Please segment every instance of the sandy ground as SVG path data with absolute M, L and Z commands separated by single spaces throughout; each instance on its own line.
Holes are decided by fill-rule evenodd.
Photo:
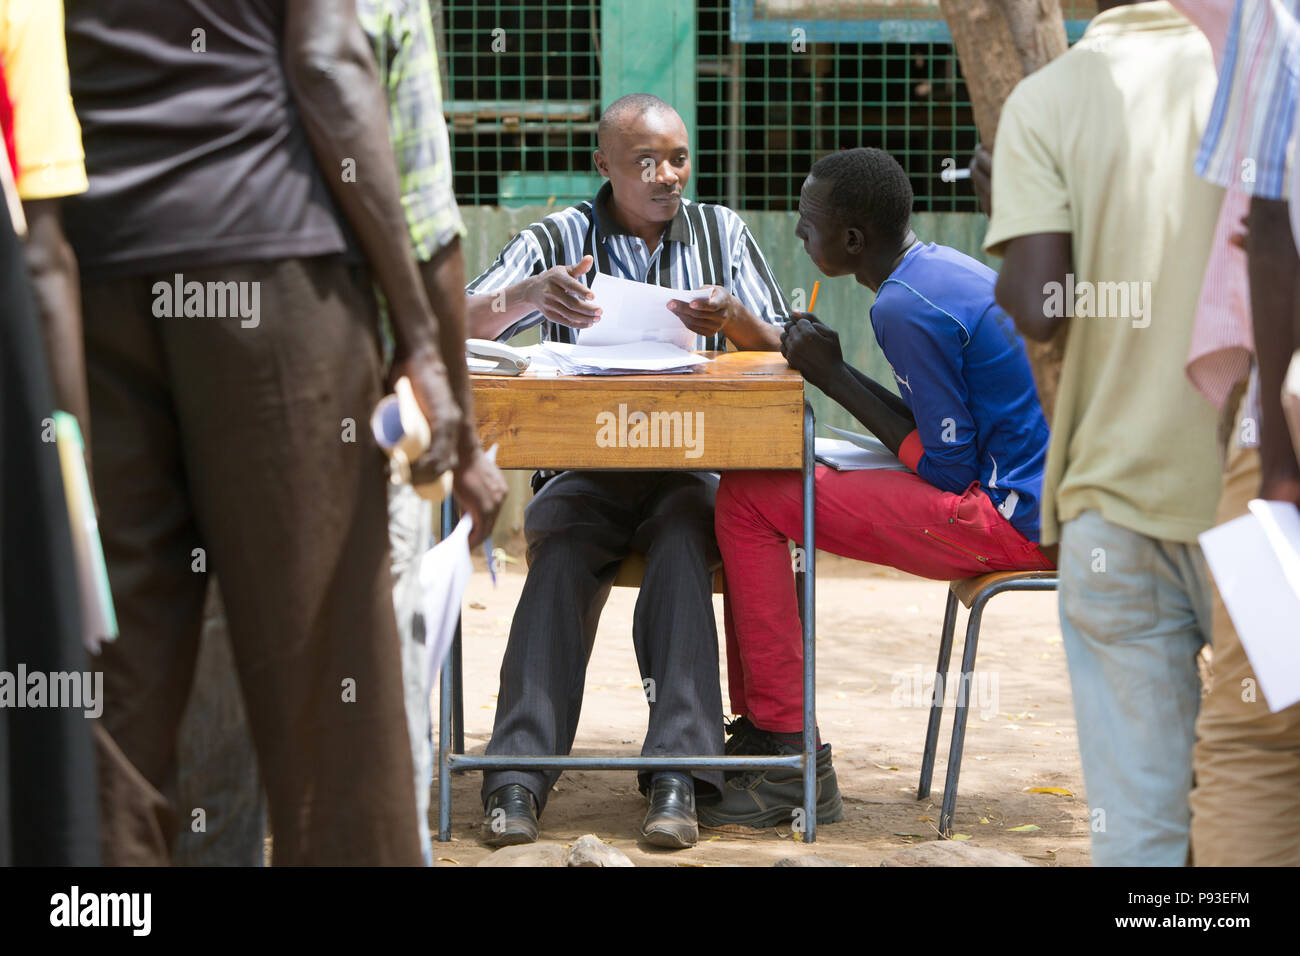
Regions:
M 809 854 L 844 863 L 874 866 L 906 846 L 936 839 L 953 708 L 946 709 L 932 796 L 918 802 L 916 795 L 929 701 L 928 677 L 935 665 L 947 585 L 819 554 L 817 704 L 822 737 L 831 744 L 844 806 L 844 821 L 819 827 L 815 845 L 804 844 L 787 826 L 739 833 L 702 830 L 698 846 L 677 852 L 641 843 L 637 832 L 646 809 L 632 771 L 572 772 L 560 778 L 541 822 L 541 839 L 568 842 L 591 832 L 624 851 L 638 866 L 770 865 L 781 858 Z M 1005 594 L 991 601 L 984 618 L 953 834 L 979 845 L 1010 851 L 1040 865 L 1087 865 L 1088 817 L 1075 738 L 1075 726 L 1054 594 Z M 637 753 L 645 730 L 646 708 L 630 637 L 636 590 L 615 589 L 604 611 L 587 678 L 583 713 L 574 753 Z M 466 751 L 480 754 L 490 736 L 498 686 L 498 671 L 523 578 L 520 564 L 511 564 L 494 587 L 480 565 L 469 586 L 464 617 Z M 482 816 L 479 773 L 454 775 L 452 842 L 434 844 L 436 866 L 470 866 L 492 852 L 477 839 Z M 965 622 L 962 612 L 953 663 L 958 665 Z M 1027 792 L 1032 788 L 1062 788 L 1070 795 Z M 718 622 L 722 621 L 721 596 L 715 596 Z M 728 701 L 723 664 L 723 701 Z

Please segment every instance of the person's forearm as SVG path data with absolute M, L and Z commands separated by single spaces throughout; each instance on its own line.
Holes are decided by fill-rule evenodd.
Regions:
M 900 414 L 874 390 L 867 388 L 847 363 L 841 363 L 840 368 L 826 390 L 826 394 L 847 410 L 897 456 L 904 439 L 917 427 L 910 413 Z
M 57 198 L 24 202 L 22 207 L 30 229 L 23 246 L 26 265 L 36 306 L 41 322 L 56 406 L 76 417 L 88 449 L 90 427 L 80 303 L 79 279 L 76 258 L 62 231 Z
M 861 384 L 887 405 L 897 414 L 906 419 L 912 419 L 912 412 L 900 398 L 867 376 L 856 368 L 846 363 L 848 369 Z
M 1284 485 L 1294 488 L 1300 481 L 1300 470 L 1280 401 L 1282 383 L 1293 352 L 1300 344 L 1296 336 L 1296 315 L 1297 267 L 1300 262 L 1291 232 L 1287 202 L 1254 198 L 1251 202 L 1247 235 L 1247 251 L 1252 313 L 1261 399 L 1260 444 L 1261 488 L 1276 490 Z
M 457 237 L 430 260 L 420 264 L 420 270 L 427 297 L 437 317 L 439 344 L 449 383 L 463 416 L 463 425 L 458 450 L 459 461 L 463 464 L 469 463 L 480 448 L 469 376 L 465 360 L 466 316 L 465 273 L 462 247 Z
M 731 314 L 723 328 L 724 335 L 740 350 L 765 350 L 780 351 L 782 327 L 762 320 L 758 317 L 741 302 L 733 297 L 730 307 Z
M 513 324 L 534 310 L 536 306 L 531 302 L 532 282 L 531 277 L 497 291 L 466 296 L 466 324 L 470 337 L 494 340 Z
M 397 166 L 389 139 L 387 124 L 388 102 L 379 82 L 369 43 L 360 27 L 353 2 L 330 4 L 289 3 L 286 25 L 285 69 L 312 148 L 332 192 L 356 234 L 386 300 L 399 357 L 438 347 L 439 335 L 411 249 L 407 223 L 401 204 Z

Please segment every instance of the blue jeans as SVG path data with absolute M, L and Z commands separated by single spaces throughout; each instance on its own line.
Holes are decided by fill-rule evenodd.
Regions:
M 1101 866 L 1184 866 L 1188 858 L 1193 745 L 1201 692 L 1197 656 L 1211 635 L 1211 583 L 1199 546 L 1158 540 L 1108 522 L 1096 511 L 1087 511 L 1062 526 L 1060 557 L 1060 618 L 1071 681 L 1080 753 L 1090 811 L 1092 863 Z
M 432 865 L 429 818 L 433 764 L 431 730 L 429 660 L 417 575 L 419 559 L 432 543 L 433 504 L 419 497 L 410 485 L 389 486 L 389 528 L 394 601 L 401 652 L 405 705 L 413 759 L 421 851 L 426 865 Z

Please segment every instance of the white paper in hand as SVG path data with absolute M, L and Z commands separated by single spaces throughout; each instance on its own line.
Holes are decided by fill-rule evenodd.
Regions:
M 473 522 L 472 515 L 465 514 L 450 534 L 421 557 L 418 576 L 429 661 L 427 690 L 433 686 L 451 644 L 455 629 L 460 618 L 463 596 L 472 573 L 472 564 L 468 542 Z
M 684 349 L 693 348 L 696 336 L 668 308 L 668 302 L 673 300 L 687 302 L 701 297 L 701 293 L 667 288 L 599 273 L 590 287 L 595 295 L 594 303 L 602 309 L 600 320 L 579 334 L 579 344 L 584 346 L 599 345 L 620 345 L 645 341 L 670 343 Z
M 1257 500 L 1250 502 L 1250 513 L 1205 532 L 1199 538 L 1208 565 L 1271 711 L 1276 712 L 1300 701 L 1300 566 L 1300 512 L 1291 504 Z

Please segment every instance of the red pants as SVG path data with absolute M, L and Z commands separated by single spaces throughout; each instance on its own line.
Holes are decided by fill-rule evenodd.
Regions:
M 787 538 L 802 544 L 802 478 L 786 470 L 724 473 L 718 492 L 715 513 L 716 534 L 726 573 L 725 622 L 732 713 L 746 716 L 757 726 L 771 732 L 795 732 L 802 729 L 802 638 Z M 822 466 L 816 469 L 816 543 L 819 549 L 934 579 L 953 580 L 993 571 L 1050 569 L 1053 564 L 997 511 L 991 499 L 974 483 L 961 495 L 941 491 L 913 473 L 898 471 L 840 472 Z

